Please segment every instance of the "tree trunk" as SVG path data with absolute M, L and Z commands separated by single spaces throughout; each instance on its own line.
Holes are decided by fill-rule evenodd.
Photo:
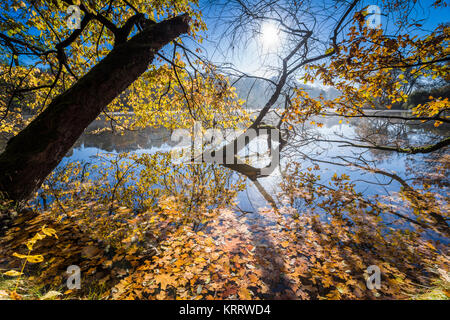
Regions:
M 190 18 L 186 14 L 149 26 L 126 42 L 118 45 L 101 61 L 64 93 L 55 98 L 43 112 L 16 136 L 10 139 L 4 151 L 0 156 L 0 192 L 4 193 L 9 198 L 16 201 L 22 201 L 30 198 L 46 178 L 58 164 L 90 123 L 94 120 L 107 105 L 138 78 L 148 67 L 153 60 L 155 53 L 168 43 L 180 35 L 188 31 Z

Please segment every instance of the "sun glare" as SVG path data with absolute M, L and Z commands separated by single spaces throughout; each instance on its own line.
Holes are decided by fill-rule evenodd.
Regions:
M 279 31 L 275 25 L 271 23 L 266 23 L 261 26 L 261 41 L 264 48 L 269 49 L 274 48 L 279 42 L 279 38 L 280 36 Z

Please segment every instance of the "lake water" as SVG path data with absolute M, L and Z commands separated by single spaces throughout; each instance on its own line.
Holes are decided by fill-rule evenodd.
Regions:
M 429 168 L 436 154 L 410 155 L 384 151 L 341 146 L 344 143 L 332 143 L 322 140 L 340 140 L 364 137 L 385 145 L 395 141 L 401 146 L 411 144 L 423 145 L 449 136 L 449 126 L 443 124 L 436 129 L 432 123 L 414 123 L 406 126 L 399 120 L 388 121 L 377 119 L 371 120 L 356 118 L 348 120 L 337 117 L 315 118 L 313 121 L 323 123 L 322 127 L 309 123 L 301 127 L 296 127 L 297 135 L 290 137 L 280 153 L 280 165 L 269 176 L 260 178 L 255 181 L 247 179 L 245 190 L 238 193 L 238 205 L 242 212 L 246 212 L 251 217 L 253 213 L 255 219 L 259 219 L 258 209 L 270 206 L 271 199 L 278 203 L 278 197 L 285 167 L 294 161 L 302 163 L 302 168 L 308 168 L 317 163 L 320 167 L 320 181 L 326 184 L 334 174 L 347 174 L 356 185 L 356 190 L 367 197 L 378 195 L 389 196 L 399 191 L 402 184 L 385 175 L 371 173 L 345 164 L 345 160 L 355 161 L 359 163 L 365 163 L 389 173 L 394 173 L 406 181 L 411 182 L 421 176 L 432 176 L 433 172 L 429 172 Z M 103 153 L 116 154 L 122 152 L 143 153 L 168 152 L 177 144 L 171 138 L 171 132 L 166 129 L 149 128 L 141 131 L 128 131 L 121 135 L 110 131 L 94 134 L 88 133 L 105 125 L 103 121 L 95 121 L 79 139 L 60 165 L 75 161 L 96 162 L 96 156 Z M 439 183 L 435 185 L 431 184 L 431 188 L 443 195 L 448 195 L 448 178 L 442 175 L 435 178 Z

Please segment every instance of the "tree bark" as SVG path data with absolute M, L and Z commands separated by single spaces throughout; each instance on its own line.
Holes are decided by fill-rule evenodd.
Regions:
M 181 15 L 147 27 L 129 40 L 116 46 L 106 57 L 81 78 L 69 89 L 54 99 L 42 113 L 17 135 L 9 140 L 4 151 L 0 156 L 0 191 L 10 199 L 17 201 L 22 201 L 30 198 L 70 149 L 85 129 L 100 113 L 109 103 L 130 85 L 143 73 L 147 70 L 148 66 L 153 60 L 155 53 L 168 43 L 189 30 L 189 15 Z

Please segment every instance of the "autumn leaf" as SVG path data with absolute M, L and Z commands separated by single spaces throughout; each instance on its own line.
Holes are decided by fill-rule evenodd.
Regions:
M 9 292 L 9 295 L 11 299 L 16 300 L 21 300 L 23 299 L 22 296 L 15 291 L 11 291 L 13 292 Z
M 284 241 L 280 243 L 283 248 L 287 248 L 289 245 L 289 241 Z
M 334 49 L 335 48 L 331 47 L 329 48 L 325 51 L 326 56 L 327 55 L 333 53 Z
M 87 246 L 86 248 L 85 246 L 81 252 L 82 256 L 87 258 L 90 259 L 94 258 L 96 256 L 101 252 L 100 249 L 94 246 Z
M 41 230 L 45 235 L 50 236 L 55 236 L 53 237 L 58 238 L 56 234 L 56 230 L 55 230 L 51 228 L 47 228 L 45 224 L 44 226 L 42 226 Z
M 160 275 L 156 275 L 155 278 L 154 277 L 156 283 L 161 285 L 161 289 L 166 291 L 166 287 L 169 285 L 176 285 L 175 279 L 170 276 L 171 275 L 165 274 L 158 274 Z
M 24 255 L 17 253 L 13 253 L 13 256 L 17 257 L 21 259 L 26 259 L 28 262 L 33 263 L 38 263 L 43 261 L 44 259 L 45 258 L 41 255 Z
M 10 270 L 4 273 L 3 274 L 7 276 L 13 277 L 20 276 L 22 273 L 15 270 Z
M 27 255 L 24 255 L 14 252 L 12 255 L 18 258 L 22 259 L 26 259 L 27 257 Z
M 27 261 L 31 263 L 38 263 L 44 261 L 44 257 L 41 255 L 30 255 L 26 256 Z
M 239 297 L 244 300 L 250 300 L 252 297 L 250 291 L 246 288 L 244 287 L 239 290 Z
M 40 298 L 40 300 L 51 300 L 56 298 L 61 295 L 63 294 L 61 293 L 60 292 L 51 290 L 52 291 L 47 292 L 45 295 Z

